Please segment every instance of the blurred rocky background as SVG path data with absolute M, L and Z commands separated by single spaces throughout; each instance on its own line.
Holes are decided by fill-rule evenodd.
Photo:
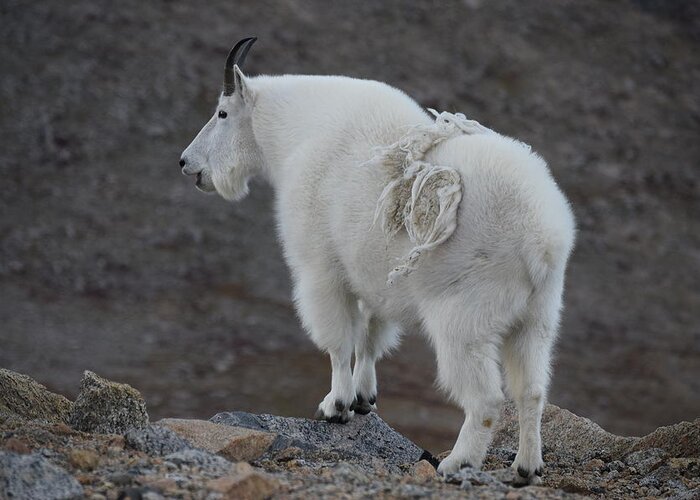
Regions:
M 74 398 L 84 368 L 134 385 L 146 396 L 152 417 L 206 417 L 226 409 L 309 417 L 331 382 L 329 364 L 303 334 L 292 307 L 288 274 L 276 239 L 270 188 L 258 183 L 249 198 L 236 205 L 200 193 L 178 170 L 179 155 L 214 110 L 226 52 L 237 39 L 254 34 L 260 38 L 246 62 L 248 73 L 341 74 L 384 81 L 405 91 L 427 107 L 461 112 L 496 130 L 528 142 L 545 157 L 573 205 L 579 227 L 578 243 L 569 269 L 565 308 L 550 400 L 619 434 L 636 435 L 700 414 L 700 8 L 694 0 L 556 1 L 479 0 L 402 2 L 268 1 L 93 1 L 37 2 L 6 0 L 0 4 L 0 175 L 0 366 L 28 374 L 51 389 Z M 447 450 L 458 431 L 462 415 L 435 390 L 433 355 L 421 336 L 408 334 L 399 352 L 379 366 L 381 417 L 425 448 Z

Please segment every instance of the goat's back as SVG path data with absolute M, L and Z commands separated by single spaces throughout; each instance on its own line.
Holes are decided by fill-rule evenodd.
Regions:
M 354 168 L 345 172 L 346 181 L 342 190 L 337 190 L 335 214 L 336 248 L 346 270 L 346 278 L 361 298 L 392 316 L 406 316 L 414 304 L 426 297 L 466 293 L 478 283 L 491 287 L 509 289 L 518 300 L 524 301 L 535 283 L 551 272 L 562 272 L 573 243 L 574 223 L 569 204 L 553 180 L 545 162 L 525 145 L 506 137 L 494 134 L 457 137 L 435 147 L 426 157 L 427 162 L 454 168 L 461 174 L 463 191 L 457 218 L 457 228 L 447 241 L 424 255 L 416 271 L 400 280 L 391 290 L 386 288 L 386 275 L 412 246 L 403 230 L 388 242 L 378 226 L 372 227 L 372 217 L 377 199 L 386 179 L 381 173 Z

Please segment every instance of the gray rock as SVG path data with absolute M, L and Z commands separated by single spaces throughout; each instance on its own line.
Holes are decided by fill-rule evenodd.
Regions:
M 187 466 L 195 466 L 206 470 L 215 474 L 221 474 L 227 471 L 231 468 L 231 462 L 225 459 L 204 450 L 190 448 L 164 456 L 164 460 L 173 464 L 178 467 Z
M 700 496 L 700 488 L 695 488 L 695 489 L 674 495 L 669 500 L 697 500 Z
M 148 425 L 149 421 L 145 403 L 140 393 L 129 385 L 113 382 L 100 377 L 90 371 L 85 371 L 81 384 L 81 390 L 74 404 L 70 416 L 70 424 L 76 429 L 87 432 L 121 434 L 133 428 L 142 428 Z
M 664 450 L 657 448 L 649 448 L 651 449 L 642 450 L 634 452 L 625 457 L 625 463 L 630 466 L 636 468 L 639 473 L 645 475 L 662 465 L 668 457 L 668 455 Z
M 651 488 L 658 488 L 662 485 L 658 478 L 651 475 L 645 477 L 640 480 L 639 485 Z
M 242 427 L 257 430 L 267 430 L 261 419 L 257 416 L 250 413 L 239 411 L 232 412 L 217 415 L 210 420 L 216 423 L 215 419 L 221 415 L 225 415 L 226 420 L 225 424 L 231 426 Z
M 614 472 L 619 472 L 624 470 L 625 469 L 625 465 L 622 461 L 616 460 L 609 463 L 608 466 L 609 469 Z
M 664 496 L 668 496 L 684 494 L 690 490 L 688 488 L 683 482 L 676 471 L 670 466 L 663 465 L 652 471 L 639 482 L 641 484 L 658 488 Z
M 452 484 L 459 484 L 461 489 L 469 489 L 475 486 L 487 486 L 491 489 L 497 491 L 507 491 L 508 487 L 500 481 L 488 473 L 469 467 L 464 467 L 455 473 L 447 475 L 445 478 L 445 482 Z
M 132 448 L 152 456 L 162 456 L 192 448 L 188 442 L 169 429 L 161 426 L 150 425 L 141 429 L 132 429 L 125 434 L 125 443 Z
M 24 420 L 38 419 L 50 422 L 67 422 L 72 404 L 67 398 L 49 391 L 45 387 L 29 377 L 0 367 L 0 414 L 17 417 Z
M 51 463 L 39 454 L 23 455 L 0 451 L 0 498 L 33 499 L 63 499 L 82 498 L 83 490 L 80 484 L 63 469 Z
M 136 476 L 127 472 L 117 472 L 106 475 L 105 479 L 116 486 L 127 486 L 132 484 L 135 480 Z
M 400 465 L 414 463 L 420 459 L 423 450 L 387 425 L 375 412 L 364 416 L 357 416 L 345 425 L 334 424 L 321 421 L 289 417 L 282 417 L 264 414 L 260 415 L 247 414 L 242 412 L 216 414 L 210 421 L 217 423 L 252 428 L 276 433 L 280 435 L 270 448 L 269 454 L 273 454 L 294 445 L 302 450 L 305 459 L 315 458 L 333 460 L 343 459 L 365 468 L 371 468 L 372 459 L 378 459 L 389 469 L 397 470 Z
M 346 462 L 342 462 L 333 467 L 333 471 L 332 474 L 334 478 L 340 481 L 352 484 L 364 484 L 370 482 L 370 476 L 360 467 Z

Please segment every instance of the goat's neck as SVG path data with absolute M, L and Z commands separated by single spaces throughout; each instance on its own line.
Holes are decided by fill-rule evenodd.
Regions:
M 298 154 L 302 148 L 309 147 L 309 143 L 329 133 L 328 128 L 334 126 L 322 104 L 315 100 L 309 86 L 301 85 L 294 79 L 260 77 L 255 79 L 257 95 L 253 115 L 253 129 L 263 162 L 260 173 L 275 187 L 280 183 L 289 158 Z
M 256 77 L 251 83 L 256 94 L 253 112 L 253 131 L 263 159 L 262 175 L 274 186 L 280 185 L 285 175 L 285 168 L 290 164 L 289 159 L 296 156 L 321 155 L 341 149 L 351 154 L 360 151 L 370 152 L 374 146 L 392 144 L 412 125 L 432 121 L 418 105 L 404 94 L 387 86 L 340 77 L 294 76 L 277 77 Z

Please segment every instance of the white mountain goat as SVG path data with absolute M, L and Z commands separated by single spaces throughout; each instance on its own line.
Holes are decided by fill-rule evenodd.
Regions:
M 226 61 L 224 88 L 215 113 L 180 158 L 183 173 L 197 176 L 196 187 L 205 192 L 215 191 L 228 200 L 239 200 L 247 194 L 249 178 L 260 175 L 275 188 L 278 229 L 294 284 L 294 297 L 300 318 L 314 343 L 330 355 L 332 370 L 331 390 L 318 407 L 318 416 L 330 422 L 345 423 L 357 413 L 365 414 L 376 408 L 375 362 L 398 343 L 400 331 L 418 327 L 426 333 L 436 352 L 439 384 L 466 413 L 455 447 L 437 470 L 450 474 L 465 464 L 481 467 L 503 401 L 501 365 L 507 390 L 519 410 L 520 443 L 513 466 L 522 483 L 537 483 L 542 472 L 540 421 L 549 381 L 550 357 L 557 332 L 566 264 L 573 245 L 575 228 L 569 204 L 554 182 L 544 161 L 524 144 L 488 130 L 462 116 L 443 113 L 434 120 L 404 93 L 383 83 L 336 76 L 245 76 L 239 68 L 255 38 L 240 40 Z

